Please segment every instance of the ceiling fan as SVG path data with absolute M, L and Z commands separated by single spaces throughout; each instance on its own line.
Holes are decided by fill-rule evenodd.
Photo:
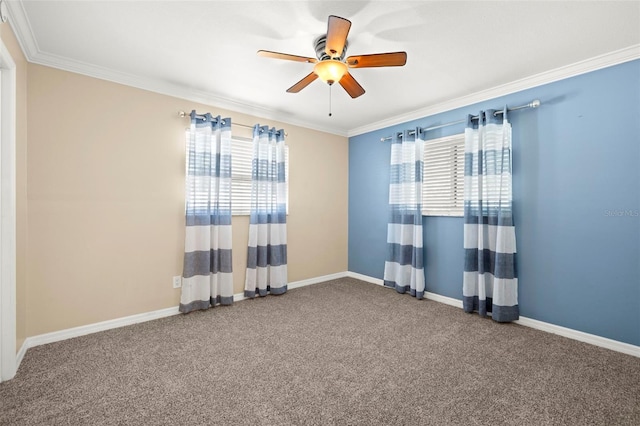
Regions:
M 365 93 L 364 89 L 353 77 L 348 71 L 348 68 L 357 68 L 399 66 L 405 65 L 407 57 L 406 52 L 397 52 L 350 56 L 345 58 L 348 45 L 347 38 L 351 25 L 350 20 L 332 15 L 328 19 L 328 26 L 326 35 L 320 36 L 314 43 L 317 59 L 313 58 L 262 50 L 256 52 L 260 56 L 315 64 L 313 71 L 288 89 L 288 93 L 297 93 L 318 78 L 331 85 L 337 81 L 353 99 Z

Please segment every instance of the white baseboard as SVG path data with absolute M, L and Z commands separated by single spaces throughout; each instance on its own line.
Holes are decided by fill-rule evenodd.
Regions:
M 48 333 L 31 337 L 27 337 L 17 354 L 16 369 L 19 367 L 28 349 L 37 346 L 107 330 L 175 315 L 179 313 L 177 306 L 139 314 L 101 322 Z M 630 355 L 640 357 L 640 347 L 544 322 L 524 317 L 514 323 L 547 332 Z M 340 278 L 347 277 L 382 286 L 384 280 L 349 271 L 348 271 L 288 283 L 288 289 L 294 289 Z M 425 298 L 459 308 L 463 308 L 461 300 L 440 295 L 426 291 Z M 234 301 L 241 301 L 246 299 L 243 293 L 233 295 Z
M 233 295 L 233 302 L 238 302 L 247 299 L 244 295 L 244 293 L 238 293 Z
M 425 298 L 431 300 L 453 306 L 461 309 L 463 308 L 463 304 L 462 300 L 444 296 L 429 292 L 425 292 Z
M 462 301 L 460 300 L 444 296 L 429 292 L 425 292 L 425 298 L 431 300 L 442 303 L 450 305 L 455 307 L 462 308 Z M 346 272 L 346 276 L 377 285 L 384 286 L 382 278 L 380 279 L 361 274 L 350 271 Z
M 599 336 L 564 327 L 552 324 L 521 316 L 519 320 L 513 322 L 514 323 L 572 339 L 630 355 L 640 358 L 640 346 L 633 345 Z
M 153 320 L 179 314 L 178 306 L 167 308 L 110 320 L 43 334 L 26 338 L 17 354 L 16 365 L 17 370 L 28 349 L 38 346 L 98 332 Z M 333 274 L 288 283 L 289 290 L 331 280 L 346 277 L 348 272 L 342 272 Z M 241 301 L 247 299 L 242 292 L 233 295 L 234 302 Z
M 105 321 L 43 334 L 29 337 L 26 338 L 16 356 L 16 369 L 18 369 L 28 349 L 38 346 L 81 336 L 98 332 L 162 318 L 178 314 L 178 306 L 158 310 Z
M 310 285 L 332 280 L 342 278 L 347 276 L 347 272 L 341 272 L 339 273 L 331 274 L 298 281 L 292 282 L 287 283 L 287 289 L 290 290 Z M 234 302 L 241 301 L 247 299 L 244 295 L 244 293 L 238 293 L 233 296 Z
M 28 349 L 37 346 L 81 336 L 111 329 L 162 318 L 178 314 L 178 306 L 158 310 L 105 321 L 43 334 L 26 338 L 21 350 L 25 348 L 24 353 Z
M 640 347 L 611 339 L 560 326 L 525 317 L 520 316 L 520 319 L 513 322 L 516 324 L 555 334 L 575 340 L 601 347 L 640 358 Z M 426 292 L 424 298 L 457 307 L 462 309 L 463 305 L 462 300 L 439 295 L 434 293 Z M 383 285 L 384 280 L 349 271 L 345 275 L 347 276 L 377 285 Z
M 28 343 L 26 338 L 16 355 L 16 370 L 18 369 L 25 355 L 28 348 L 28 346 L 27 348 Z
M 346 276 L 352 278 L 367 282 L 381 286 L 383 286 L 383 280 L 369 276 L 350 271 L 346 272 Z
M 298 281 L 292 282 L 287 285 L 289 290 L 306 286 L 341 278 L 348 276 L 348 272 L 341 272 L 317 277 Z

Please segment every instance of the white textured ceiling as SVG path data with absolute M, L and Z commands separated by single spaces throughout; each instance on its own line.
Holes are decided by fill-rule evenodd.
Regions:
M 30 61 L 206 102 L 226 108 L 345 135 L 411 116 L 413 112 L 479 93 L 500 93 L 490 90 L 622 49 L 626 55 L 640 53 L 640 1 L 501 1 L 497 2 L 461 1 L 50 1 L 9 1 L 11 23 Z M 262 49 L 314 57 L 313 39 L 326 32 L 327 16 L 333 14 L 352 20 L 347 55 L 406 50 L 409 59 L 404 67 L 355 69 L 351 73 L 367 91 L 363 96 L 352 100 L 338 84 L 333 87 L 333 117 L 328 117 L 329 87 L 318 80 L 296 95 L 284 91 L 311 71 L 313 65 L 258 57 L 255 51 Z

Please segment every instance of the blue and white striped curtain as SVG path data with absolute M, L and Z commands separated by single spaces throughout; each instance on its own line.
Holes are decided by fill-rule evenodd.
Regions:
M 206 309 L 217 304 L 230 305 L 233 301 L 231 201 L 231 118 L 212 117 L 208 112 L 202 119 L 192 110 L 190 130 L 187 137 L 186 176 L 186 224 L 182 290 L 179 311 L 185 313 L 200 309 Z
M 515 230 L 512 207 L 512 151 L 511 126 L 507 119 L 506 106 L 501 117 L 492 110 L 480 112 L 476 126 L 469 115 L 465 132 L 464 232 L 465 264 L 463 282 L 463 305 L 466 312 L 477 311 L 483 317 L 492 311 L 492 319 L 501 322 L 509 322 L 519 319 L 519 312 L 517 291 L 516 248 Z
M 287 200 L 285 174 L 285 139 L 283 130 L 270 129 L 266 126 L 255 125 L 253 133 L 253 150 L 251 204 L 249 232 L 248 255 L 244 296 L 251 298 L 258 296 L 264 296 L 268 293 L 275 295 L 284 294 L 287 290 L 287 249 L 286 204 Z
M 387 243 L 388 251 L 384 271 L 384 285 L 395 288 L 398 292 L 403 293 L 407 292 L 419 299 L 423 298 L 425 289 L 425 279 L 423 263 L 422 193 L 424 140 L 422 128 L 416 128 L 415 131 L 406 131 L 402 134 L 396 134 L 392 141 L 391 150 L 389 204 L 390 215 L 387 234 Z

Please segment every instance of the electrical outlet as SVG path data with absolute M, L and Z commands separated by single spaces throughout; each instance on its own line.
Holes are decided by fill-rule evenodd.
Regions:
M 174 276 L 173 279 L 173 288 L 180 288 L 182 283 L 182 281 L 181 276 Z

